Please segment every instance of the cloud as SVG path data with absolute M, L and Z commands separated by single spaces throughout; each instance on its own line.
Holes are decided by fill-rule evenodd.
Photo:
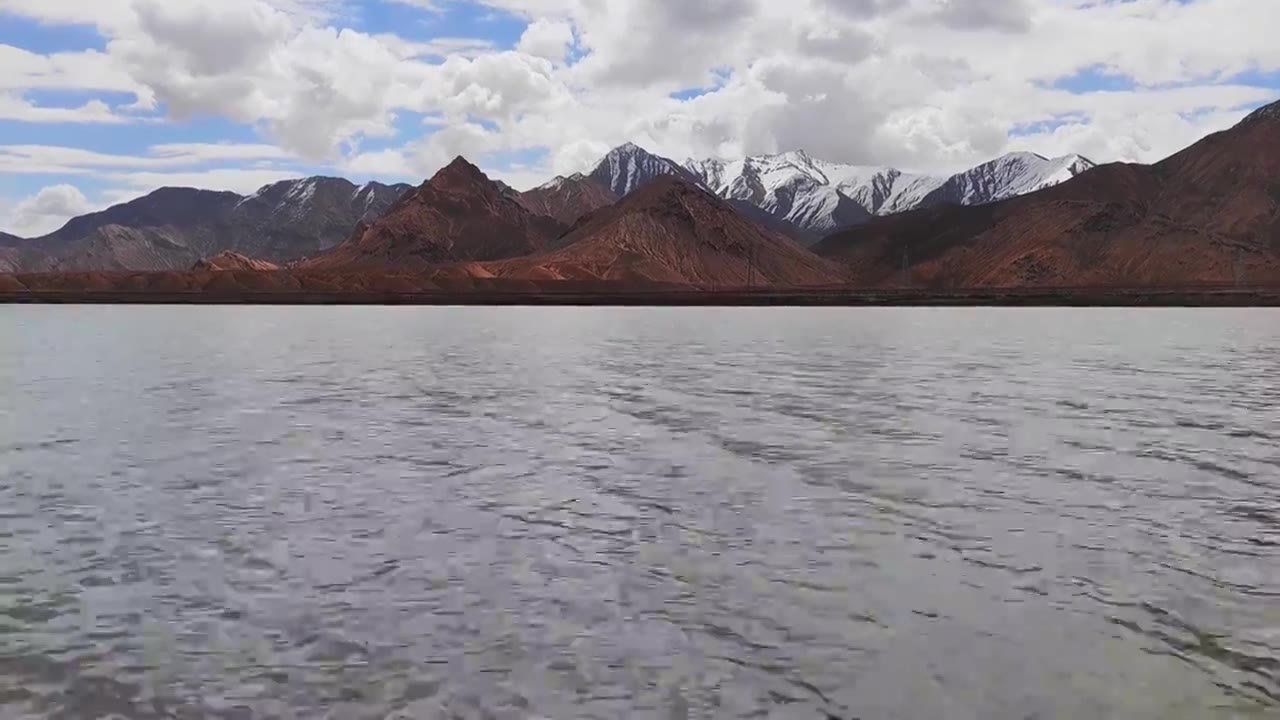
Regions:
M 4 219 L 4 226 L 8 232 L 25 237 L 34 237 L 46 234 L 60 227 L 72 218 L 89 212 L 94 207 L 77 187 L 67 184 L 62 184 L 42 188 L 35 195 L 18 201 L 9 211 Z
M 96 49 L 77 52 L 61 52 L 44 55 L 0 43 L 0 67 L 6 69 L 0 75 L 0 90 L 24 90 L 73 89 L 127 92 L 140 92 L 144 90 L 123 69 L 115 65 L 108 56 Z
M 251 168 L 216 168 L 191 171 L 129 171 L 104 173 L 99 176 L 115 184 L 118 196 L 138 197 L 162 187 L 196 187 L 204 189 L 235 192 L 241 194 L 251 194 L 265 185 L 287 179 L 297 178 L 309 174 L 292 168 Z
M 120 124 L 136 122 L 137 118 L 119 114 L 101 100 L 92 100 L 75 107 L 57 107 L 37 105 L 17 94 L 0 92 L 0 120 L 11 120 L 36 123 L 75 123 Z
M 40 145 L 0 145 L 0 173 L 13 174 L 90 174 L 104 168 L 154 168 L 192 167 L 216 161 L 241 160 L 286 160 L 292 156 L 276 146 L 256 144 L 206 143 L 187 143 L 183 144 L 163 144 L 151 146 L 145 153 L 136 155 L 102 153 L 71 147 Z
M 174 119 L 220 117 L 254 128 L 285 157 L 217 157 L 228 164 L 298 159 L 352 172 L 387 175 L 428 174 L 458 153 L 484 158 L 515 151 L 546 158 L 546 168 L 521 168 L 522 173 L 580 171 L 610 146 L 632 139 L 673 157 L 736 155 L 803 148 L 830 160 L 937 172 L 970 165 L 1010 149 L 1087 153 L 1099 160 L 1155 160 L 1201 135 L 1233 122 L 1245 109 L 1274 97 L 1276 90 L 1231 81 L 1238 73 L 1280 72 L 1280 47 L 1269 28 L 1280 26 L 1280 3 L 1252 0 L 788 0 L 397 0 L 397 4 L 426 11 L 414 38 L 396 36 L 397 27 L 344 27 L 361 14 L 359 5 L 337 0 L 101 0 L 0 0 L 3 9 L 45 22 L 91 24 L 106 38 L 103 49 L 46 54 L 0 46 L 0 60 L 13 70 L 0 77 L 0 116 L 24 121 L 123 123 L 162 112 Z M 428 37 L 434 22 L 476 6 L 522 19 L 526 28 L 511 50 L 488 38 Z M 132 107 L 97 101 L 68 109 L 36 105 L 30 90 L 75 89 L 134 94 Z M 1087 71 L 1112 75 L 1130 86 L 1113 92 L 1072 92 L 1058 85 Z M 41 157 L 31 165 L 83 171 L 105 167 Z M 162 172 L 154 152 L 132 169 Z M 430 116 L 435 124 L 409 128 L 406 118 Z
M 1024 32 L 1030 29 L 1033 10 L 1028 0 L 936 0 L 936 6 L 930 14 L 931 18 L 950 28 L 960 30 L 997 30 L 1011 32 Z
M 563 61 L 574 41 L 572 26 L 568 22 L 539 19 L 529 24 L 517 44 L 517 50 L 528 55 L 558 62 Z

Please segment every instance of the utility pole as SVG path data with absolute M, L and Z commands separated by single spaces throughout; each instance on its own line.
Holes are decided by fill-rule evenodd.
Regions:
M 754 245 L 751 245 L 749 249 L 748 262 L 749 260 L 748 279 L 748 288 L 754 288 L 755 284 L 755 259 L 756 249 Z

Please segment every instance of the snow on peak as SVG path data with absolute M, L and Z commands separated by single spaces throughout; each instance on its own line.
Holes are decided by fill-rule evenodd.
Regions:
M 1241 124 L 1251 123 L 1259 121 L 1280 121 L 1280 100 L 1258 108 L 1245 117 Z
M 609 153 L 610 156 L 650 155 L 648 151 L 633 142 L 628 141 L 612 149 Z
M 697 178 L 708 188 L 718 192 L 721 187 L 727 166 L 725 162 L 718 159 L 696 159 L 690 158 L 686 162 L 684 167 Z
M 319 181 L 315 178 L 308 178 L 303 180 L 293 181 L 291 186 L 286 193 L 283 202 L 290 205 L 301 208 L 309 205 L 316 193 Z
M 803 166 L 810 166 L 814 163 L 811 157 L 803 148 L 798 150 L 789 151 L 773 156 L 773 159 L 792 163 Z
M 1051 159 L 1032 152 L 1014 152 L 951 176 L 908 173 L 889 167 L 849 165 L 820 160 L 801 149 L 728 161 L 716 158 L 687 160 L 682 166 L 650 153 L 630 142 L 609 152 L 590 174 L 621 197 L 660 175 L 676 175 L 692 179 L 723 198 L 751 204 L 802 229 L 822 233 L 865 220 L 868 216 L 893 214 L 940 203 L 979 204 L 993 202 L 1059 184 L 1095 166 L 1093 162 L 1076 154 Z
M 566 185 L 571 179 L 564 176 L 556 176 L 556 177 L 540 186 L 534 189 L 541 190 L 549 190 L 551 191 L 558 190 Z
M 942 202 L 970 205 L 990 203 L 1038 191 L 1066 181 L 1094 166 L 1092 162 L 1078 155 L 1071 155 L 1051 159 L 1032 152 L 1013 152 L 950 177 L 924 200 L 931 205 Z
M 664 175 L 672 175 L 690 180 L 698 180 L 692 173 L 669 159 L 655 155 L 632 143 L 627 143 L 610 151 L 591 172 L 589 176 L 607 187 L 617 196 L 626 196 L 655 178 Z
M 379 199 L 379 191 L 386 186 L 372 181 L 356 188 L 352 195 L 351 200 L 352 204 L 359 203 L 363 205 L 363 211 L 367 212 L 372 205 Z
M 1075 174 L 1080 174 L 1097 166 L 1097 164 L 1088 158 L 1077 154 L 1070 154 L 1054 160 L 1060 162 L 1065 167 L 1069 169 Z
M 298 185 L 306 181 L 301 179 L 289 179 L 278 181 L 261 186 L 256 192 L 237 203 L 238 207 L 257 201 L 275 202 L 272 198 L 281 194 L 287 199 L 297 190 Z

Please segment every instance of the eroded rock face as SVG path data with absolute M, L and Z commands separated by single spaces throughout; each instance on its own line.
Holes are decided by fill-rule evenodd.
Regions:
M 199 260 L 192 267 L 192 271 L 212 271 L 217 272 L 238 270 L 243 271 L 270 272 L 279 270 L 281 266 L 262 260 L 251 258 L 242 254 L 230 251 L 226 251 L 212 257 Z

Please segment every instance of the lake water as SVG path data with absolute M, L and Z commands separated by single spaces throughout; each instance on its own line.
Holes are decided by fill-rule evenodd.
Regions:
M 1280 702 L 1280 312 L 1257 310 L 8 307 L 0 307 L 0 718 L 879 718 L 973 720 L 1076 718 L 1277 718 Z

